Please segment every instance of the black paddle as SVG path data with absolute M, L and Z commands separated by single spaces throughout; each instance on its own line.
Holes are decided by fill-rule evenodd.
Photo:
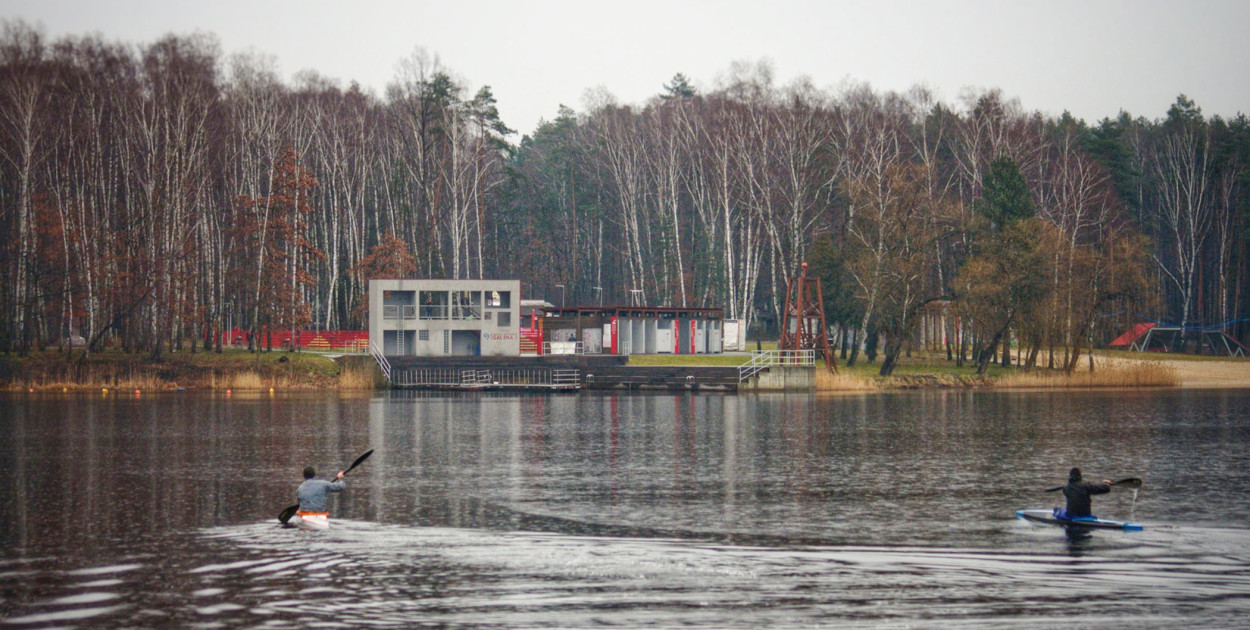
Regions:
M 1133 489 L 1139 489 L 1142 485 L 1142 479 L 1138 478 L 1126 478 L 1111 483 L 1110 485 L 1114 487 L 1117 486 L 1124 486 Z M 1045 490 L 1045 492 L 1053 492 L 1062 490 L 1065 486 L 1060 486 Z
M 282 510 L 278 516 L 280 522 L 285 525 L 298 510 L 299 505 L 298 503 Z M 355 460 L 348 468 L 343 471 L 345 475 L 366 460 L 375 450 L 370 449 Z

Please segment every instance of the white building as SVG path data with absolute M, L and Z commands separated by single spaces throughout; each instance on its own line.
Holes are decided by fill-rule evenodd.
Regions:
M 719 308 L 614 306 L 604 307 L 578 307 L 549 307 L 544 309 L 543 332 L 545 341 L 552 344 L 574 342 L 581 343 L 584 353 L 621 355 L 642 354 L 699 354 L 723 352 L 722 323 L 723 310 Z
M 384 279 L 369 281 L 369 336 L 371 344 L 388 357 L 418 356 L 425 357 L 450 356 L 520 356 L 520 280 Z

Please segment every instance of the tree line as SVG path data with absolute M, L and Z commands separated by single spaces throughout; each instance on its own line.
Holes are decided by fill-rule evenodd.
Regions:
M 1182 95 L 1161 121 L 1122 115 L 1096 123 L 1029 112 L 994 89 L 968 93 L 952 105 L 919 88 L 897 94 L 855 84 L 827 92 L 804 80 L 777 86 L 768 64 L 736 64 L 706 92 L 678 73 L 644 104 L 622 104 L 605 91 L 590 92 L 582 112 L 567 107 L 520 140 L 499 116 L 490 87 L 475 90 L 420 49 L 402 63 L 382 96 L 305 72 L 286 85 L 263 56 L 223 54 L 211 36 L 169 37 L 138 47 L 84 36 L 51 42 L 22 22 L 5 22 L 0 37 L 0 223 L 10 236 L 1 243 L 0 347 L 21 352 L 82 335 L 92 350 L 108 344 L 151 354 L 216 346 L 224 329 L 360 328 L 369 277 L 520 277 L 526 297 L 554 298 L 563 284 L 569 303 L 717 306 L 764 334 L 776 334 L 787 282 L 805 263 L 824 281 L 827 312 L 853 362 L 862 347 L 888 371 L 915 336 L 922 312 L 945 312 L 949 356 L 984 366 L 1006 342 L 1015 344 L 1020 362 L 1073 368 L 1080 352 L 1147 316 L 1185 326 L 1231 322 L 1230 332 L 1244 339 L 1242 283 L 1246 269 L 1246 198 L 1250 135 L 1245 118 L 1208 118 Z

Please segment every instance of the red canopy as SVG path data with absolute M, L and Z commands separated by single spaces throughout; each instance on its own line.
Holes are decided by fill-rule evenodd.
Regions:
M 1156 325 L 1155 323 L 1139 323 L 1123 334 L 1118 337 L 1109 344 L 1109 347 L 1128 347 L 1130 344 Z

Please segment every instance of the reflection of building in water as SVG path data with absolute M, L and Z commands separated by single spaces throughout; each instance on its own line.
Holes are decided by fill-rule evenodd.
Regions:
M 423 471 L 424 482 L 431 487 L 440 486 L 430 475 L 445 474 L 452 475 L 488 468 L 508 470 L 513 478 L 520 479 L 541 469 L 535 467 L 556 454 L 547 440 L 526 440 L 526 432 L 539 430 L 552 417 L 574 417 L 579 411 L 576 397 L 523 397 L 477 393 L 469 394 L 443 391 L 397 390 L 385 397 L 371 399 L 369 406 L 369 435 L 371 444 L 387 444 L 387 449 L 379 449 L 370 462 L 383 476 L 388 455 L 394 459 L 391 464 L 406 472 L 414 468 Z M 456 483 L 447 483 L 448 488 L 461 487 Z M 465 449 L 466 440 L 476 445 Z M 421 404 L 403 404 L 417 400 Z
M 604 459 L 588 465 L 599 471 L 591 485 L 618 487 L 629 484 L 631 468 L 611 465 L 635 453 L 654 449 L 678 463 L 670 483 L 694 484 L 695 478 L 685 474 L 697 468 L 702 454 L 725 462 L 726 500 L 734 500 L 741 473 L 735 462 L 756 452 L 755 435 L 744 426 L 750 413 L 741 416 L 737 397 L 676 395 L 569 397 L 397 390 L 384 397 L 371 398 L 368 407 L 369 444 L 386 444 L 368 461 L 372 473 L 382 479 L 421 469 L 424 500 L 430 492 L 444 492 L 458 500 L 464 498 L 454 490 L 464 485 L 457 477 L 502 474 L 513 481 L 513 501 L 543 500 L 546 484 L 532 482 L 567 468 L 571 461 L 585 457 L 582 431 L 589 430 L 602 440 Z M 405 511 L 397 494 L 378 495 L 369 500 L 391 502 L 390 509 Z M 363 485 L 356 485 L 355 492 L 366 492 Z

